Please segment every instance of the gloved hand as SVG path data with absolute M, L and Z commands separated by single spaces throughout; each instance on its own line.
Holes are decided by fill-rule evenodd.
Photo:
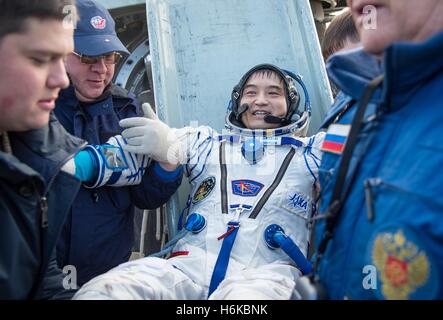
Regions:
M 168 163 L 174 165 L 185 162 L 185 156 L 181 146 L 180 139 L 177 134 L 177 129 L 173 129 L 159 119 L 148 103 L 143 103 L 142 108 L 145 117 L 135 117 L 123 119 L 119 123 L 121 127 L 126 128 L 121 135 L 126 139 L 128 144 L 125 149 L 131 153 L 144 154 L 159 162 Z
M 122 186 L 135 185 L 140 183 L 146 168 L 150 162 L 150 158 L 145 155 L 130 153 L 127 149 L 128 145 L 123 137 L 119 135 L 112 137 L 103 145 L 88 145 L 84 150 L 89 152 L 91 156 L 98 173 L 95 177 L 95 179 L 83 184 L 88 188 L 96 188 L 104 185 L 113 186 Z

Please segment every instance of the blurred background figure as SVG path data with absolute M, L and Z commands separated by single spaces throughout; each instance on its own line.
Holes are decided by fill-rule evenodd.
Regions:
M 350 10 L 346 9 L 345 11 L 335 17 L 328 26 L 326 30 L 321 44 L 323 57 L 325 61 L 334 53 L 345 51 L 356 48 L 361 46 L 359 34 L 355 26 Z M 334 98 L 338 93 L 340 89 L 339 89 L 336 84 L 331 81 L 331 88 Z

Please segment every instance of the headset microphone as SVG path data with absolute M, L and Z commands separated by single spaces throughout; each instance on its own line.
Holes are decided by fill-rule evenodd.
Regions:
M 237 119 L 240 120 L 241 116 L 241 114 L 247 110 L 250 106 L 249 104 L 245 103 L 241 105 L 238 109 L 237 115 L 238 113 Z
M 264 117 L 264 121 L 268 123 L 274 123 L 279 124 L 287 122 L 287 121 L 286 117 L 279 117 L 271 115 L 267 115 Z
M 275 123 L 279 124 L 284 123 L 290 121 L 286 118 L 288 117 L 279 117 L 271 115 L 268 115 L 264 117 L 264 121 L 268 123 Z M 291 119 L 291 121 L 298 121 L 300 118 L 301 117 L 297 114 L 294 114 Z

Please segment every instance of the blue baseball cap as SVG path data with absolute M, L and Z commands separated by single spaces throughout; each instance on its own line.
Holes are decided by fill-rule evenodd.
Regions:
M 115 22 L 107 9 L 101 4 L 91 0 L 77 0 L 76 2 L 78 13 L 80 19 L 77 23 L 74 33 L 74 47 L 75 52 L 86 55 L 95 56 L 101 55 L 115 51 L 129 54 L 129 52 L 117 36 L 115 29 Z

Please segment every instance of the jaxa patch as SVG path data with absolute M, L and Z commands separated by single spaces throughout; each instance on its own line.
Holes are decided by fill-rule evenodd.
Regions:
M 236 195 L 238 195 L 244 197 L 252 197 L 257 195 L 261 190 L 264 186 L 264 185 L 256 181 L 244 179 L 240 180 L 234 180 L 231 182 L 232 188 L 232 192 Z
M 374 235 L 368 245 L 368 253 L 371 264 L 375 266 L 377 270 L 377 288 L 376 294 L 379 298 L 393 300 L 416 299 L 431 299 L 435 298 L 438 292 L 440 283 L 435 265 L 415 234 L 406 227 L 388 227 L 374 233 Z
M 303 195 L 296 193 L 295 193 L 291 196 L 290 194 L 288 201 L 288 205 L 291 207 L 295 208 L 299 208 L 305 211 L 308 211 L 308 202 L 303 196 Z
M 192 201 L 193 205 L 203 200 L 208 197 L 211 192 L 214 188 L 216 183 L 216 181 L 215 177 L 211 176 L 202 181 L 194 194 Z
M 283 201 L 282 206 L 286 211 L 296 215 L 304 219 L 307 219 L 309 214 L 311 210 L 312 203 L 309 197 L 301 193 L 287 190 L 284 202 Z
M 289 207 L 297 209 L 298 208 L 302 210 L 307 214 L 308 210 L 309 202 L 302 194 L 296 192 L 293 194 L 288 196 L 288 205 Z
M 337 154 L 341 154 L 343 152 L 345 145 L 350 129 L 351 125 L 337 124 L 331 124 L 328 128 L 328 130 L 325 136 L 321 149 L 322 151 L 329 152 Z

